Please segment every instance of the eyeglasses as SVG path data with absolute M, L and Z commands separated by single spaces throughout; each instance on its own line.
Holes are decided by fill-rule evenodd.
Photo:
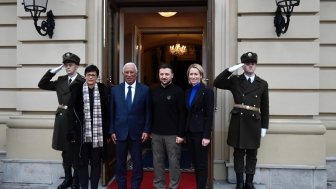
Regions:
M 96 77 L 98 75 L 94 74 L 86 74 L 87 77 Z

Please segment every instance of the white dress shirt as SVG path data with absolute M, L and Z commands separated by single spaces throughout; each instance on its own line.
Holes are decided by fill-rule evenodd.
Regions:
M 125 100 L 127 98 L 128 86 L 131 86 L 132 96 L 132 102 L 133 102 L 135 91 L 136 83 L 135 81 L 132 85 L 128 85 L 125 81 Z
M 253 76 L 248 76 L 244 74 L 244 75 L 246 78 L 247 81 L 250 77 L 251 82 L 252 84 L 255 78 L 255 74 L 251 75 Z
M 68 82 L 70 85 L 69 81 L 71 78 L 71 83 L 74 81 L 78 74 L 77 73 L 72 76 L 73 77 L 68 76 Z

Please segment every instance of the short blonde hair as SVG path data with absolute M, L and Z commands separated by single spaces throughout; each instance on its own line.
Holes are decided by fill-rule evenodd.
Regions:
M 191 67 L 192 68 L 194 68 L 198 70 L 201 76 L 201 82 L 204 84 L 206 84 L 206 82 L 204 78 L 204 70 L 202 66 L 200 64 L 194 63 L 195 64 L 191 64 L 188 68 L 187 73 L 187 78 L 189 75 Z M 188 83 L 190 84 L 189 77 L 188 79 Z

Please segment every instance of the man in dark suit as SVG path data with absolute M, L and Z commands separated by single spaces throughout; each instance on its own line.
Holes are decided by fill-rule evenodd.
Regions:
M 80 58 L 76 55 L 72 53 L 68 52 L 63 55 L 63 64 L 53 69 L 47 71 L 40 81 L 38 85 L 40 89 L 56 91 L 59 104 L 56 113 L 53 135 L 52 144 L 52 148 L 56 150 L 62 151 L 63 166 L 65 175 L 65 179 L 58 187 L 58 189 L 65 189 L 71 186 L 72 189 L 76 189 L 79 188 L 78 178 L 76 169 L 74 172 L 74 176 L 72 176 L 73 156 L 69 148 L 69 143 L 66 139 L 67 130 L 69 126 L 67 116 L 68 106 L 68 102 L 71 95 L 69 86 L 75 84 L 85 82 L 84 77 L 77 73 L 77 70 L 80 62 Z M 67 74 L 62 76 L 59 76 L 57 80 L 51 81 L 51 79 L 64 67 Z
M 131 189 L 139 189 L 142 181 L 143 175 L 141 144 L 147 140 L 150 131 L 151 113 L 151 106 L 149 88 L 145 85 L 136 82 L 137 72 L 137 68 L 135 64 L 131 62 L 124 64 L 123 73 L 125 82 L 113 87 L 111 90 L 110 107 L 110 131 L 113 142 L 116 144 L 116 180 L 118 185 L 118 189 L 127 189 L 126 176 L 127 172 L 126 169 L 127 155 L 129 150 L 132 159 L 133 171 L 131 182 Z
M 253 181 L 257 160 L 257 151 L 260 146 L 260 139 L 265 136 L 269 123 L 269 104 L 268 83 L 256 75 L 255 72 L 257 61 L 257 54 L 252 52 L 246 52 L 241 57 L 241 64 L 230 67 L 217 76 L 214 82 L 214 86 L 218 88 L 230 90 L 233 95 L 235 104 L 231 112 L 231 118 L 229 127 L 227 144 L 234 147 L 234 169 L 236 173 L 237 181 L 236 189 L 254 189 Z M 232 75 L 232 73 L 241 67 L 243 67 L 244 73 L 240 75 Z M 246 176 L 246 181 L 244 186 L 244 178 L 243 174 L 245 170 Z M 244 167 L 245 156 L 246 154 L 246 166 Z

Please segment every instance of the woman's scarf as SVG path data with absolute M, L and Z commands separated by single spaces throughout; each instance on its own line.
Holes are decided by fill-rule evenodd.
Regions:
M 87 84 L 86 81 L 83 85 L 83 90 L 84 112 L 84 123 L 83 134 L 84 142 L 92 142 L 93 144 L 93 148 L 102 147 L 103 145 L 103 141 L 102 120 L 101 105 L 100 98 L 100 94 L 98 88 L 98 84 L 96 83 L 94 87 L 93 98 L 93 112 L 92 117 L 93 115 L 92 122 L 91 121 L 91 113 L 90 106 L 89 89 Z

